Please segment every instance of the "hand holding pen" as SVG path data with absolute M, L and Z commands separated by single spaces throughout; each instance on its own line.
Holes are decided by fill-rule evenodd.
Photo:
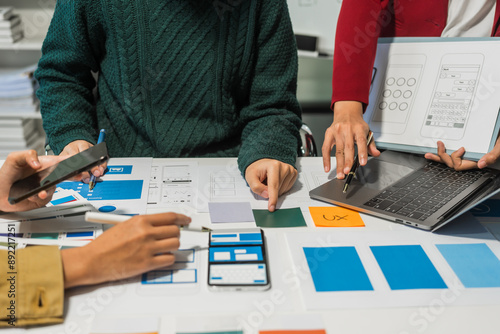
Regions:
M 93 190 L 94 186 L 95 188 L 96 180 L 96 176 L 92 174 L 91 173 L 89 185 L 89 190 Z M 105 140 L 105 129 L 101 129 L 99 135 L 98 139 L 97 144 L 99 144 Z
M 105 213 L 97 212 L 85 212 L 85 221 L 93 223 L 105 224 L 109 224 L 114 225 L 124 222 L 132 218 L 131 216 L 114 214 Z M 213 229 L 203 226 L 195 226 L 185 225 L 181 226 L 181 230 L 185 231 L 202 232 L 209 232 Z
M 354 162 L 349 173 L 348 174 L 346 180 L 344 184 L 343 193 L 346 193 L 350 184 L 352 181 L 353 177 L 355 177 L 355 174 L 360 164 L 359 162 L 358 153 L 354 158 Z M 370 130 L 367 139 L 367 147 L 371 142 L 373 138 L 373 132 L 371 131 Z

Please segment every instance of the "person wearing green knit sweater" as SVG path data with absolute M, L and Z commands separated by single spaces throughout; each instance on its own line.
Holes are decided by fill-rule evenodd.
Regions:
M 141 0 L 133 1 L 111 0 L 72 0 L 58 2 L 42 51 L 42 57 L 35 75 L 41 85 L 37 93 L 40 100 L 44 127 L 50 146 L 56 154 L 74 154 L 95 144 L 99 128 L 106 128 L 106 140 L 111 157 L 141 156 L 160 157 L 215 157 L 238 156 L 238 165 L 253 192 L 268 199 L 269 211 L 275 211 L 278 196 L 290 189 L 297 178 L 297 172 L 294 166 L 300 141 L 301 113 L 296 96 L 297 64 L 296 45 L 285 0 L 240 1 L 218 0 Z M 94 170 L 95 177 L 103 174 L 101 167 Z

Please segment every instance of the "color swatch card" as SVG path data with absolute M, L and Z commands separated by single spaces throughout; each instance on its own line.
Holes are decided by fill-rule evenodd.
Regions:
M 492 238 L 472 239 L 466 237 L 441 235 L 409 229 L 405 231 L 398 231 L 340 230 L 336 229 L 319 232 L 296 233 L 288 230 L 286 234 L 287 242 L 294 261 L 297 282 L 299 282 L 303 299 L 308 310 L 353 307 L 381 307 L 424 306 L 446 294 L 449 303 L 455 305 L 500 304 L 500 244 Z
M 500 261 L 498 257 L 489 247 L 486 243 L 468 243 L 466 244 L 437 244 L 436 246 L 457 276 L 465 288 L 500 288 Z
M 84 198 L 91 202 L 96 207 L 98 211 L 117 214 L 146 214 L 152 158 L 113 158 L 108 161 L 107 171 L 104 176 L 98 178 L 94 189 L 90 190 L 88 184 L 72 181 L 65 181 L 58 186 L 65 189 L 71 189 L 76 191 Z
M 307 226 L 300 208 L 291 208 L 289 209 L 283 208 L 277 210 L 273 212 L 268 211 L 267 209 L 263 210 L 252 210 L 255 218 L 256 225 L 263 228 L 275 228 L 298 227 L 305 227 Z
M 211 222 L 214 224 L 225 223 L 251 223 L 255 221 L 250 202 L 211 202 L 208 203 Z
M 341 207 L 331 206 L 326 207 L 309 207 L 310 213 L 315 225 L 318 227 L 361 227 L 365 226 L 365 225 L 358 212 Z

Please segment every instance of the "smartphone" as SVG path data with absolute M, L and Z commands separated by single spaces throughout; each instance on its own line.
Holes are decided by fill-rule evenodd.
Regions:
M 263 230 L 259 228 L 247 229 L 218 230 L 210 232 L 208 271 L 208 285 L 211 290 L 231 290 L 235 291 L 266 290 L 271 286 L 269 273 L 269 269 L 265 244 L 265 239 Z
M 28 177 L 14 183 L 11 187 L 8 200 L 10 204 L 15 204 L 57 184 L 72 177 L 88 170 L 97 165 L 104 163 L 109 158 L 105 141 L 92 147 Z

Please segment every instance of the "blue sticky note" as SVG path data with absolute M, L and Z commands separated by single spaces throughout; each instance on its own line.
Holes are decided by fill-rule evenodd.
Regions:
M 336 291 L 353 291 L 374 290 L 361 261 L 356 251 L 355 247 L 305 247 L 303 248 L 315 287 L 317 292 Z
M 394 246 L 371 246 L 370 248 L 378 263 L 389 285 L 392 290 L 415 289 L 444 289 L 448 287 L 420 245 L 396 245 Z
M 480 243 L 478 244 L 441 244 L 436 246 L 462 283 L 467 288 L 496 287 L 500 287 L 500 261 L 486 244 Z

